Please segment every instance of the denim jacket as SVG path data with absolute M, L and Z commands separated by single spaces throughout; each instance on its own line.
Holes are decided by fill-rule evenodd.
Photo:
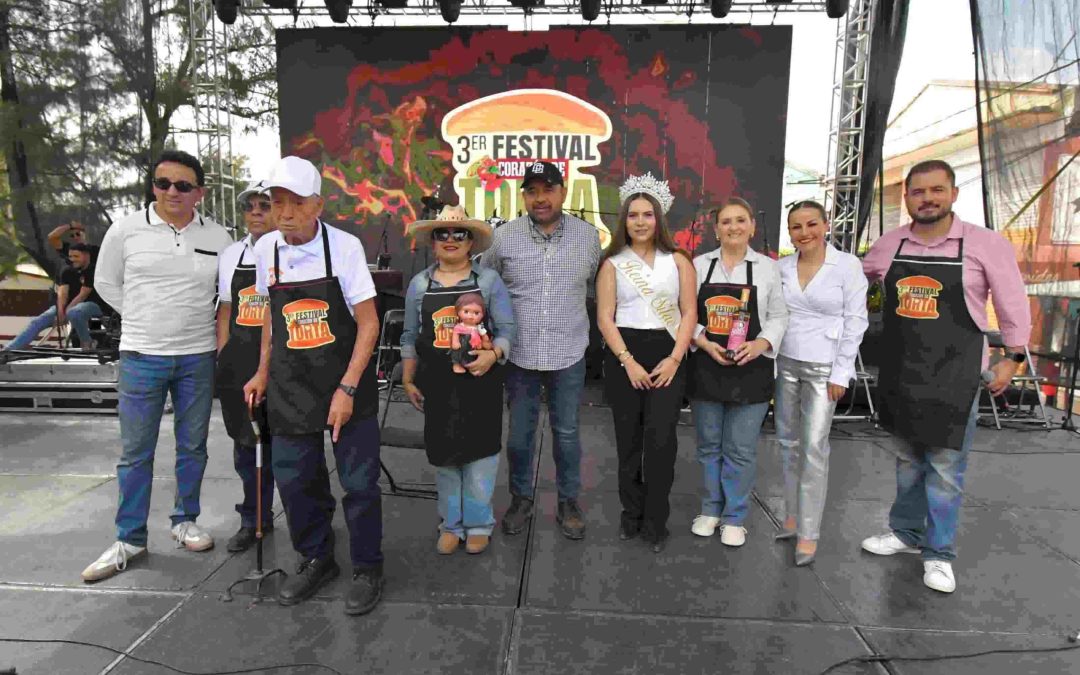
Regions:
M 492 269 L 480 266 L 475 261 L 472 266 L 472 271 L 477 275 L 480 292 L 485 302 L 486 311 L 492 322 L 492 342 L 501 349 L 503 356 L 499 363 L 505 363 L 516 334 L 516 324 L 510 294 L 498 273 Z M 404 326 L 401 338 L 401 355 L 405 360 L 418 358 L 415 346 L 420 331 L 423 296 L 432 285 L 439 287 L 438 282 L 431 278 L 431 274 L 437 267 L 437 263 L 415 275 L 410 283 L 406 294 Z M 467 278 L 458 284 L 468 284 L 471 278 Z

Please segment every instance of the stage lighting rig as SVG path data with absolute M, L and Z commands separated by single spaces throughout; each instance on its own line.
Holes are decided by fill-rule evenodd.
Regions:
M 580 10 L 582 17 L 585 21 L 592 22 L 598 18 L 601 10 L 602 0 L 581 0 L 580 5 Z
M 352 4 L 352 0 L 324 0 L 328 12 L 333 22 L 338 23 L 346 23 L 348 19 L 349 14 Z
M 269 7 L 275 9 L 280 9 L 297 10 L 297 0 L 263 0 L 264 4 Z
M 849 8 L 849 0 L 827 0 L 826 5 L 826 11 L 829 18 L 838 19 L 845 17 Z
M 710 11 L 712 16 L 716 18 L 725 18 L 731 10 L 733 0 L 710 0 Z
M 446 22 L 451 24 L 457 21 L 460 15 L 461 5 L 461 0 L 437 0 L 441 16 Z
M 239 0 L 213 0 L 214 5 L 218 19 L 227 25 L 231 25 L 235 23 L 238 14 L 239 6 Z
M 408 0 L 376 0 L 377 4 L 387 9 L 402 9 L 407 8 Z
M 533 9 L 544 4 L 544 0 L 510 0 L 510 4 L 513 6 L 523 10 L 526 15 L 532 14 Z

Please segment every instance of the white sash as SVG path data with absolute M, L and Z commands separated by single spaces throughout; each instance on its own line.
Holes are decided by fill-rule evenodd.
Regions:
M 639 295 L 648 305 L 655 317 L 662 323 L 673 339 L 677 339 L 678 330 L 681 323 L 681 313 L 676 300 L 675 304 L 652 287 L 653 268 L 648 267 L 631 249 L 627 248 L 611 258 L 611 262 L 617 271 L 636 291 Z

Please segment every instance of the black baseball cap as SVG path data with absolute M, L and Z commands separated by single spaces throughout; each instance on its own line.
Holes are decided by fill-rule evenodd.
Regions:
M 527 167 L 522 181 L 521 188 L 524 189 L 534 180 L 542 180 L 550 185 L 564 185 L 564 180 L 560 170 L 554 163 L 543 161 L 537 161 Z

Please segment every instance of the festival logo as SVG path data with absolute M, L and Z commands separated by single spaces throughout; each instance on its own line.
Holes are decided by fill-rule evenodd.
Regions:
M 509 220 L 525 210 L 520 188 L 527 171 L 535 161 L 548 161 L 560 167 L 568 193 L 562 208 L 571 213 L 583 212 L 583 218 L 599 229 L 602 248 L 610 243 L 611 233 L 599 216 L 599 202 L 595 177 L 581 172 L 581 168 L 598 165 L 601 160 L 599 145 L 611 137 L 612 126 L 609 117 L 598 108 L 578 98 L 556 90 L 522 88 L 477 99 L 448 112 L 443 118 L 441 132 L 444 140 L 453 147 L 453 165 L 456 171 L 455 189 L 466 212 L 483 219 L 496 215 Z
M 262 325 L 269 302 L 269 297 L 258 293 L 254 284 L 239 291 L 238 296 L 238 308 L 236 320 L 237 325 L 249 327 L 257 327 Z
M 728 336 L 735 317 L 738 313 L 741 306 L 739 299 L 726 295 L 709 297 L 705 303 L 708 321 L 706 329 L 709 334 Z
M 323 346 L 335 342 L 335 337 L 328 326 L 327 319 L 329 306 L 325 301 L 307 298 L 287 303 L 282 309 L 282 313 L 285 319 L 288 333 L 287 349 L 309 349 Z
M 937 308 L 937 298 L 943 287 L 941 283 L 931 277 L 918 275 L 903 278 L 897 281 L 898 305 L 895 313 L 901 317 L 917 319 L 939 319 Z
M 455 305 L 449 305 L 437 311 L 432 314 L 432 320 L 434 332 L 434 347 L 441 349 L 450 349 L 453 329 L 458 321 L 456 309 Z

